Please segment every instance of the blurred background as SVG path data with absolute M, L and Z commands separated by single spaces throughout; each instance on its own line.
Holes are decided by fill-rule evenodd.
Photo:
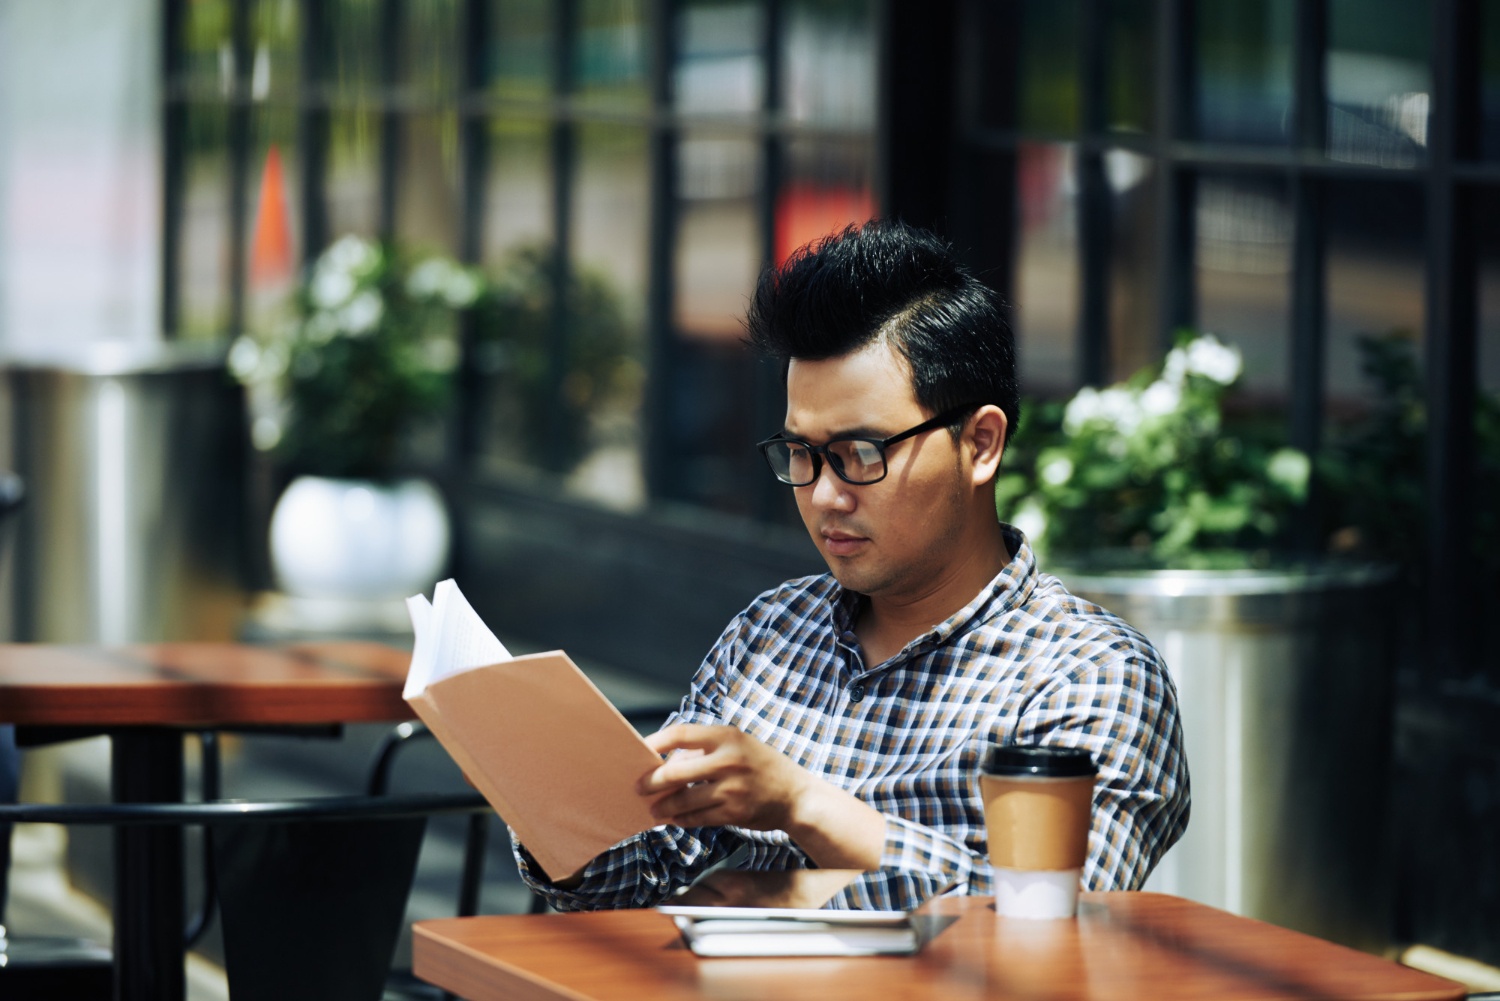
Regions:
M 1480 401 L 1500 390 L 1500 3 L 1493 0 L 614 0 L 59 0 L 0 5 L 0 353 L 5 358 L 0 465 L 26 475 L 31 499 L 6 558 L 0 636 L 22 640 L 119 642 L 163 638 L 277 638 L 318 628 L 278 612 L 265 539 L 273 505 L 293 472 L 255 450 L 239 387 L 224 372 L 229 344 L 272 323 L 308 265 L 346 233 L 452 256 L 501 285 L 524 274 L 538 349 L 523 356 L 463 323 L 453 405 L 404 438 L 397 467 L 439 485 L 453 523 L 450 571 L 496 631 L 534 649 L 556 646 L 670 690 L 682 685 L 726 621 L 761 589 L 821 567 L 791 503 L 750 446 L 780 426 L 781 377 L 740 344 L 745 301 L 760 270 L 829 230 L 879 214 L 937 229 L 1012 305 L 1026 395 L 1054 401 L 1160 361 L 1180 329 L 1211 330 L 1244 354 L 1235 413 L 1312 454 L 1385 402 L 1362 370 L 1359 337 L 1396 337 L 1420 364 L 1421 450 L 1401 478 L 1417 498 L 1392 530 L 1409 565 L 1380 617 L 1399 626 L 1387 751 L 1394 847 L 1382 869 L 1363 874 L 1393 895 L 1388 938 L 1500 962 L 1500 657 L 1482 624 L 1495 616 L 1492 539 L 1500 498 L 1482 492 Z M 1294 546 L 1321 552 L 1337 524 L 1313 499 Z

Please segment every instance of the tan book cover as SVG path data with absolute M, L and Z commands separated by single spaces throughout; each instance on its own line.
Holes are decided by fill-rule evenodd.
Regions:
M 462 770 L 509 825 L 550 878 L 566 877 L 613 844 L 656 825 L 646 801 L 634 792 L 637 780 L 662 760 L 579 668 L 561 650 L 512 658 L 468 604 L 452 581 L 440 582 L 430 604 L 421 595 L 407 600 L 417 637 L 404 697 Z

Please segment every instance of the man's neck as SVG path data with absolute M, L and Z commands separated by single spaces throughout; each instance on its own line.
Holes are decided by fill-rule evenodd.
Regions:
M 855 625 L 855 633 L 859 637 L 867 667 L 876 666 L 898 653 L 910 642 L 946 620 L 970 602 L 1000 573 L 1013 557 L 997 524 L 994 533 L 987 533 L 981 544 L 965 548 L 941 576 L 908 593 L 870 596 Z

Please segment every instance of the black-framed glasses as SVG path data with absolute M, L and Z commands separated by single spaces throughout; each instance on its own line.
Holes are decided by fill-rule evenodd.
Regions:
M 834 473 L 845 482 L 855 485 L 868 485 L 882 480 L 887 474 L 886 451 L 890 446 L 927 431 L 951 425 L 981 405 L 972 403 L 951 409 L 902 432 L 883 439 L 854 435 L 836 437 L 822 446 L 779 435 L 757 444 L 778 480 L 793 486 L 805 486 L 814 483 L 820 474 L 822 461 L 825 456 Z

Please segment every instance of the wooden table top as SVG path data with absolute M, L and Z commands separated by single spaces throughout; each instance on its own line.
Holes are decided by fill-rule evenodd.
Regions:
M 0 644 L 0 723 L 48 726 L 164 725 L 169 726 L 287 725 L 396 721 L 414 718 L 400 694 L 410 660 L 409 652 L 375 643 L 357 642 L 310 643 L 268 647 L 229 643 L 187 642 L 108 647 L 62 646 L 39 644 Z
M 1409 1001 L 1463 998 L 1463 986 L 1334 944 L 1174 897 L 1148 893 L 1084 894 L 1078 921 L 1024 921 L 997 918 L 991 897 L 944 898 L 928 906 L 926 913 L 957 918 L 914 957 L 699 959 L 686 950 L 669 918 L 649 910 L 453 919 L 419 922 L 414 929 L 414 971 L 418 976 L 473 1001 L 562 998 L 571 1001 L 763 1001 L 904 999 L 1065 1001 L 1091 999 L 1167 1001 L 1330 998 Z

